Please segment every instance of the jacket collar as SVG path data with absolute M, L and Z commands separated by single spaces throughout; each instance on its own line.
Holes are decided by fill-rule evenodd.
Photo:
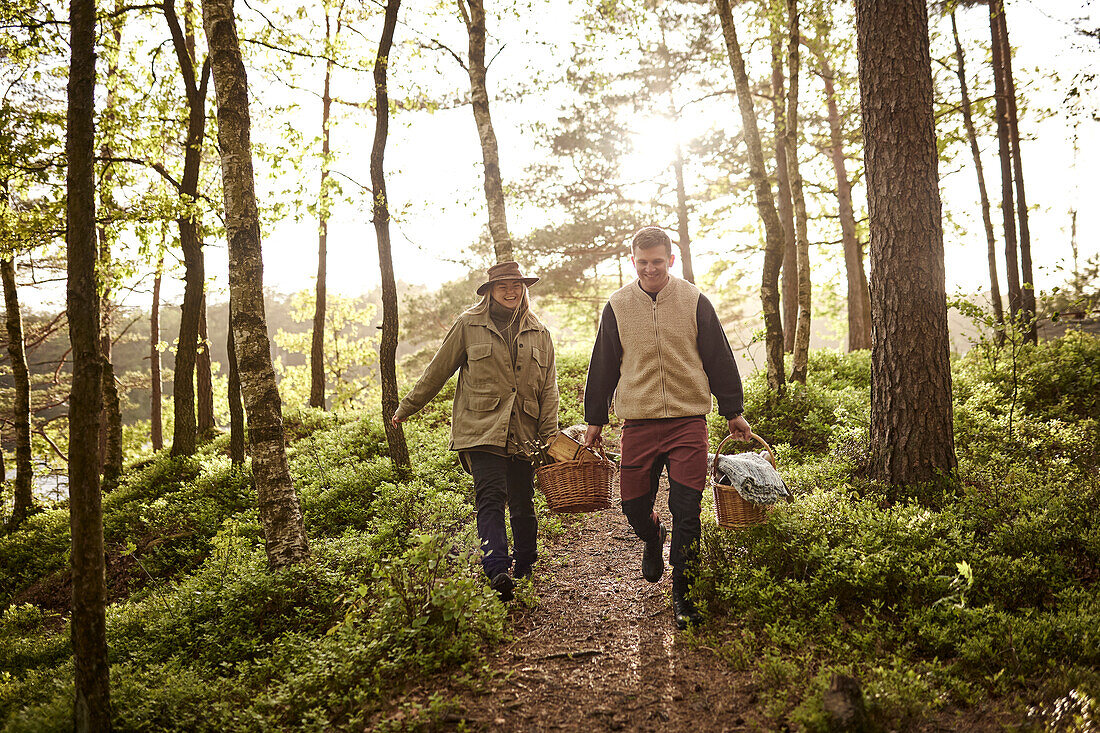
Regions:
M 678 278 L 670 273 L 668 283 L 657 293 L 656 302 L 660 303 L 668 299 L 677 286 L 677 282 Z M 639 297 L 649 302 L 654 302 L 650 294 L 642 288 L 640 281 L 637 277 L 630 287 L 634 289 Z
M 546 330 L 544 325 L 534 316 L 529 307 L 523 316 L 521 323 L 520 333 L 527 331 L 542 331 Z M 486 327 L 497 333 L 496 327 L 493 323 L 489 312 L 489 308 L 485 308 L 482 312 L 472 314 L 469 322 L 473 325 L 478 325 Z

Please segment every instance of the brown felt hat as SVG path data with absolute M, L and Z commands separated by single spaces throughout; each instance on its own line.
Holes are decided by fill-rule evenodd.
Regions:
M 525 285 L 530 286 L 538 282 L 539 277 L 525 277 L 520 270 L 518 263 L 514 261 L 506 261 L 494 265 L 487 270 L 487 280 L 478 287 L 476 291 L 478 295 L 483 295 L 491 286 L 495 282 L 506 280 L 519 280 L 523 281 Z

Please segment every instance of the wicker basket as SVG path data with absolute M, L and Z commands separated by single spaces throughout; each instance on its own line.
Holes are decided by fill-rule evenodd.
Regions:
M 730 529 L 744 529 L 764 522 L 769 508 L 743 499 L 736 488 L 730 485 L 718 483 L 718 458 L 721 454 L 722 448 L 729 441 L 733 440 L 733 436 L 727 436 L 721 443 L 716 451 L 709 480 L 714 492 L 718 526 Z M 750 433 L 752 440 L 763 446 L 767 452 L 767 460 L 776 468 L 776 461 L 772 449 L 758 434 Z
M 576 513 L 591 512 L 611 508 L 616 468 L 615 464 L 601 456 L 598 460 L 570 460 L 551 463 L 535 470 L 539 486 L 546 497 L 549 509 L 557 513 Z

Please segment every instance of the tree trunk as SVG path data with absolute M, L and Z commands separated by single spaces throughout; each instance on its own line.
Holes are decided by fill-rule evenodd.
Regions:
M 163 271 L 163 250 L 158 255 L 153 287 L 153 299 L 150 318 L 150 374 L 151 386 L 150 409 L 151 424 L 150 431 L 151 443 L 154 451 L 159 451 L 163 449 L 162 404 L 162 389 L 159 317 L 160 301 L 160 295 Z
M 262 255 L 251 146 L 247 80 L 235 24 L 232 0 L 203 0 L 202 8 L 216 90 L 219 146 L 225 201 L 225 221 L 229 254 L 230 307 L 235 346 L 247 419 L 253 470 L 269 565 L 276 568 L 304 560 L 310 555 L 300 509 L 288 469 L 280 398 L 273 367 L 264 307 Z
M 733 73 L 750 163 L 749 172 L 754 185 L 757 208 L 764 225 L 766 242 L 761 291 L 761 297 L 766 331 L 767 377 L 769 388 L 781 392 L 785 382 L 783 355 L 783 329 L 780 310 L 779 273 L 783 256 L 783 233 L 766 173 L 757 121 L 746 70 L 736 32 L 729 0 L 715 0 Z
M 676 132 L 675 151 L 673 166 L 676 183 L 678 244 L 681 264 L 684 279 L 694 284 L 695 280 L 691 253 L 690 240 L 689 214 L 684 176 L 684 157 L 679 139 L 679 112 L 675 99 L 670 55 L 665 39 L 665 31 L 663 19 L 659 18 L 661 37 L 659 51 L 663 64 L 663 75 L 669 99 L 669 117 Z
M 1036 303 L 1032 263 L 1028 211 L 1022 166 L 1016 97 L 1008 30 L 1003 0 L 992 0 L 991 7 L 996 7 L 996 20 L 999 30 L 1004 87 L 1006 101 L 1007 121 L 1014 172 L 1020 255 L 1021 303 L 1027 326 L 1027 339 L 1037 344 Z
M 830 137 L 830 155 L 837 183 L 838 213 L 841 226 L 842 241 L 847 279 L 847 300 L 849 333 L 848 346 L 849 351 L 871 348 L 870 298 L 862 248 L 857 235 L 851 183 L 846 172 L 843 131 L 835 93 L 835 73 L 825 53 L 828 45 L 825 38 L 819 38 L 817 43 L 810 46 L 816 57 L 820 67 L 825 89 Z
M 326 186 L 329 174 L 331 93 L 331 81 L 333 62 L 331 57 L 326 63 L 323 87 L 322 106 L 322 154 L 318 206 L 319 232 L 315 308 L 311 340 L 311 385 L 309 405 L 324 410 L 325 404 L 324 337 L 327 294 L 327 243 L 329 207 L 329 199 Z M 326 32 L 326 49 L 331 49 L 334 38 L 331 32 L 331 21 L 326 8 L 325 24 Z M 340 20 L 338 15 L 336 30 L 338 35 L 340 27 Z
M 212 363 L 209 338 L 208 339 L 206 296 L 204 291 L 200 304 L 198 327 L 198 344 L 196 354 L 196 402 L 197 434 L 205 439 L 211 437 L 216 428 L 213 399 L 212 368 Z
M 989 7 L 992 47 L 992 61 L 995 81 L 996 119 L 1002 187 L 1002 217 L 1005 239 L 1006 270 L 1008 289 L 1009 311 L 1014 324 L 1023 306 L 1019 268 L 1017 256 L 1018 251 L 1012 173 L 1010 132 L 1008 126 L 1007 92 L 1004 75 L 1003 45 L 1000 36 L 1000 27 L 997 20 L 998 6 L 997 2 L 990 2 Z
M 926 5 L 922 0 L 856 0 L 857 43 L 871 234 L 871 295 L 873 328 L 871 418 L 871 469 L 873 477 L 890 484 L 909 484 L 935 480 L 955 469 L 943 242 Z
M 390 242 L 388 201 L 384 175 L 384 156 L 388 133 L 388 115 L 389 107 L 387 78 L 390 53 L 401 0 L 387 0 L 383 30 L 378 49 L 374 69 L 376 99 L 376 127 L 372 150 L 370 167 L 373 192 L 373 222 L 376 234 L 382 282 L 383 317 L 380 350 L 380 365 L 382 388 L 382 413 L 391 459 L 399 474 L 406 474 L 411 466 L 402 426 L 393 426 L 389 418 L 396 412 L 399 401 L 395 362 L 399 328 L 398 305 Z
M 14 530 L 25 520 L 31 511 L 33 500 L 32 486 L 33 478 L 30 413 L 30 385 L 21 318 L 21 309 L 18 297 L 14 259 L 10 257 L 0 258 L 0 275 L 2 275 L 9 354 L 11 362 L 14 385 L 13 419 L 16 443 L 15 455 L 16 461 L 16 473 L 13 510 L 8 526 L 8 530 Z
M 497 140 L 490 116 L 489 101 L 486 83 L 486 21 L 484 0 L 458 0 L 458 6 L 468 31 L 469 42 L 467 70 L 471 81 L 471 103 L 483 153 L 485 189 L 489 216 L 489 228 L 498 262 L 513 260 L 513 246 L 508 230 Z
M 795 238 L 794 212 L 790 194 L 790 183 L 787 169 L 785 91 L 781 28 L 773 16 L 771 23 L 772 78 L 773 110 L 774 120 L 778 214 L 783 226 L 783 257 L 781 275 L 782 320 L 785 352 L 790 353 L 794 350 L 795 327 L 798 311 L 797 288 L 797 250 Z
M 811 282 L 806 207 L 798 158 L 798 101 L 800 62 L 800 38 L 797 0 L 787 0 L 789 26 L 788 49 L 789 80 L 788 93 L 788 111 L 786 123 L 786 146 L 789 182 L 795 217 L 796 259 L 798 287 L 798 314 L 793 351 L 791 381 L 805 383 L 807 378 L 811 317 Z
M 230 455 L 233 465 L 243 465 L 245 461 L 245 426 L 244 409 L 242 404 L 240 376 L 237 363 L 235 342 L 233 330 L 232 305 L 230 303 L 229 314 L 229 323 L 227 341 L 228 367 L 228 401 L 230 417 Z
M 998 342 L 1003 338 L 1002 328 L 1004 319 L 996 260 L 996 245 L 990 206 L 975 126 L 973 121 L 965 69 L 964 53 L 959 37 L 954 10 L 950 14 L 957 61 L 957 74 L 959 78 L 963 119 L 976 171 L 984 229 L 987 242 L 987 256 L 991 288 L 991 299 L 997 326 Z
M 66 177 L 67 307 L 73 370 L 69 407 L 69 501 L 71 533 L 72 604 L 71 635 L 75 670 L 73 728 L 76 732 L 111 730 L 111 714 L 105 621 L 106 590 L 101 497 L 97 461 L 97 447 L 102 398 L 102 361 L 98 350 L 99 302 L 95 272 L 97 255 L 95 202 L 94 145 L 95 48 L 96 12 L 94 0 L 72 0 L 70 7 L 70 41 L 71 57 L 67 90 Z

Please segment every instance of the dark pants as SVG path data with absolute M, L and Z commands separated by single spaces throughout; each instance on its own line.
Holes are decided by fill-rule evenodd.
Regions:
M 688 573 L 694 565 L 701 533 L 700 518 L 702 491 L 682 484 L 670 477 L 670 484 L 668 505 L 673 521 L 673 528 L 669 559 L 672 570 L 673 583 L 680 589 L 685 588 L 689 581 Z M 622 509 L 635 533 L 644 541 L 655 541 L 658 536 L 658 520 L 653 510 L 656 500 L 661 472 L 669 463 L 668 455 L 657 455 L 650 470 L 650 488 L 648 494 L 622 501 Z
M 490 578 L 511 568 L 514 559 L 509 553 L 505 519 L 505 505 L 509 511 L 514 545 L 515 577 L 528 575 L 537 558 L 537 523 L 533 501 L 533 468 L 531 463 L 520 459 L 508 458 L 481 451 L 469 451 L 466 455 L 469 467 L 474 480 L 477 530 L 485 554 L 482 561 L 483 568 Z

